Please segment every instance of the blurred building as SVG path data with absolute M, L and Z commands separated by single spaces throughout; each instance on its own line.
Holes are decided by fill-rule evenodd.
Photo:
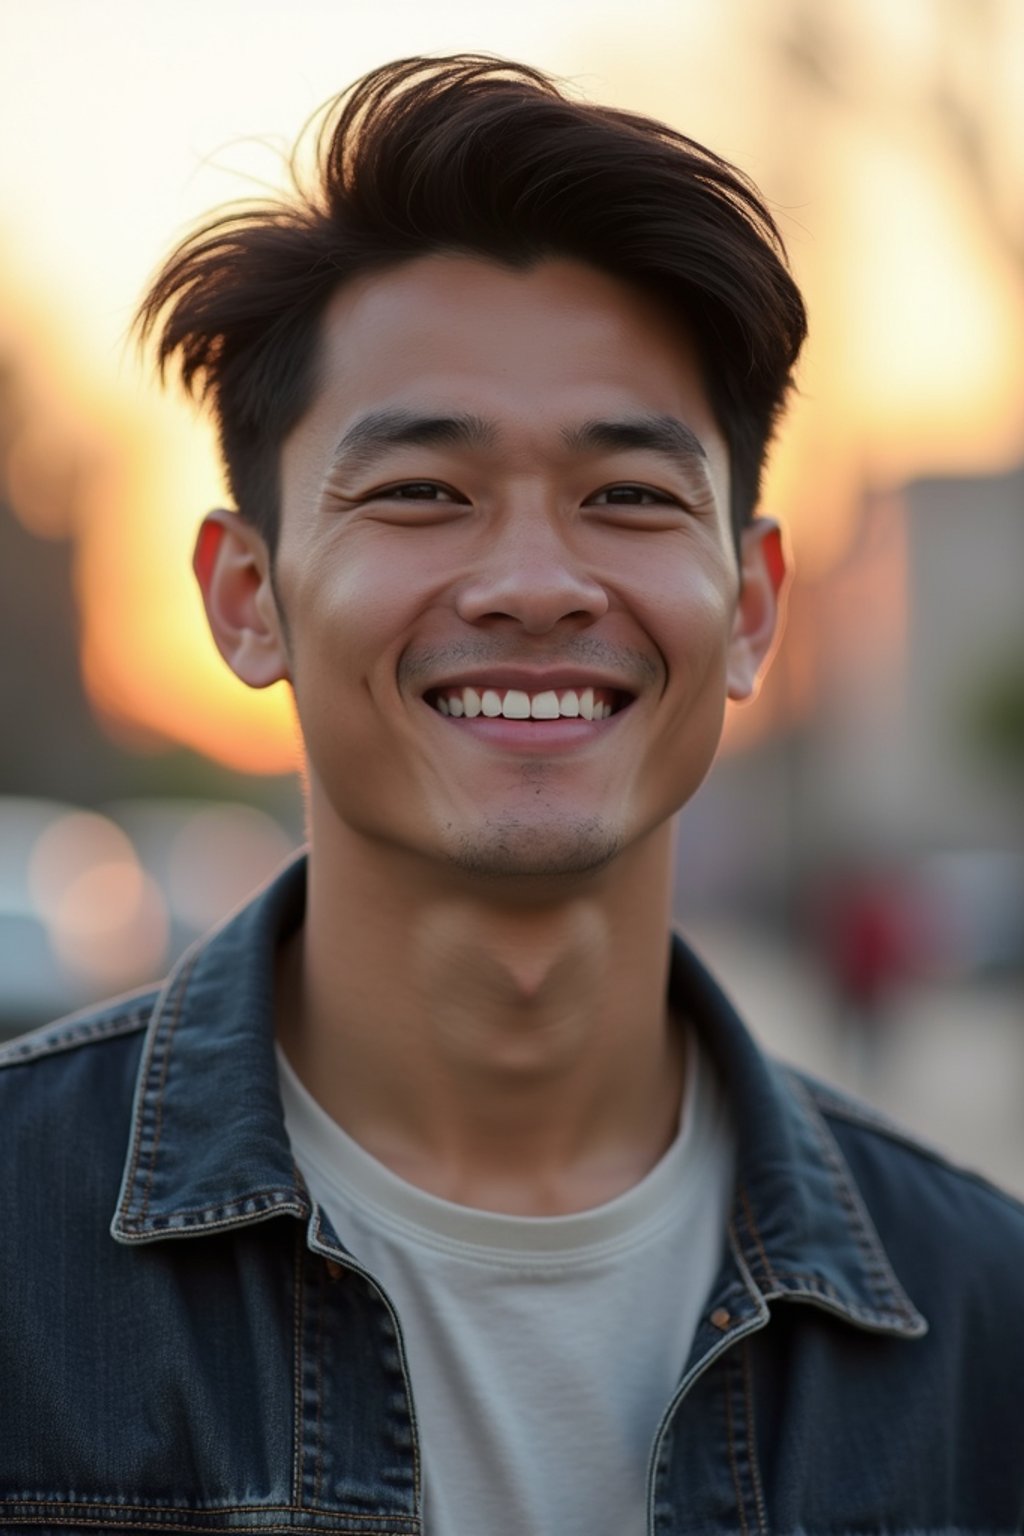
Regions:
M 5 661 L 0 673 L 0 720 L 4 721 L 0 751 L 0 793 L 49 797 L 93 803 L 120 780 L 121 754 L 99 728 L 84 691 L 79 664 L 78 612 L 73 590 L 72 547 L 68 541 L 44 540 L 30 533 L 16 518 L 0 484 L 0 649 Z
M 775 686 L 800 701 L 787 724 L 763 737 L 751 750 L 723 759 L 683 820 L 677 891 L 680 913 L 741 909 L 790 929 L 807 927 L 808 910 L 827 883 L 876 873 L 907 883 L 911 898 L 946 910 L 947 927 L 961 933 L 965 965 L 1024 965 L 1024 608 L 1019 591 L 1024 564 L 1024 469 L 989 477 L 919 480 L 895 494 L 865 494 L 855 535 L 841 563 L 819 582 L 795 586 Z
M 870 845 L 908 855 L 921 849 L 1024 849 L 1024 765 L 1015 742 L 1015 688 L 1024 692 L 1024 606 L 1020 594 L 1024 565 L 1024 469 L 1011 474 L 972 479 L 930 479 L 912 483 L 899 497 L 866 498 L 859 540 L 825 590 L 809 593 L 809 613 L 799 621 L 801 643 L 816 646 L 817 702 L 813 726 L 804 749 L 803 812 L 806 836 L 823 849 Z

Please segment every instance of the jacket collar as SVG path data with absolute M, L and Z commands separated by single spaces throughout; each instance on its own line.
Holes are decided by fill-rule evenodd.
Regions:
M 283 1214 L 309 1215 L 310 1203 L 292 1158 L 277 1085 L 273 1019 L 274 968 L 277 946 L 302 922 L 305 905 L 305 859 L 299 857 L 247 905 L 212 934 L 185 953 L 157 997 L 148 1026 L 135 1094 L 129 1149 L 111 1232 L 118 1241 L 134 1243 L 206 1233 Z
M 780 1298 L 816 1305 L 870 1331 L 912 1338 L 924 1335 L 928 1326 L 898 1281 L 848 1164 L 814 1100 L 810 1084 L 800 1074 L 768 1057 L 756 1044 L 726 996 L 684 941 L 674 936 L 669 993 L 677 1009 L 692 1021 L 722 1075 L 734 1116 L 738 1145 L 736 1188 L 729 1236 L 734 1260 L 716 1296 L 724 1329 L 765 1316 L 766 1302 Z
M 306 861 L 300 856 L 248 905 L 183 956 L 154 1002 L 136 1088 L 131 1137 L 111 1235 L 128 1244 L 207 1233 L 285 1213 L 308 1218 L 312 1207 L 291 1155 L 278 1091 L 272 1020 L 276 947 L 304 920 Z M 674 938 L 670 986 L 673 1005 L 696 1026 L 724 1079 L 738 1130 L 738 1178 L 731 1237 L 742 1284 L 735 1287 L 737 1307 L 763 1312 L 767 1300 L 783 1297 L 811 1301 L 872 1330 L 916 1336 L 927 1328 L 897 1281 L 842 1154 L 799 1079 L 764 1056 L 715 982 L 680 938 Z

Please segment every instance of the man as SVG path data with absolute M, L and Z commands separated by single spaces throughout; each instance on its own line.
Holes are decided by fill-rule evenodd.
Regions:
M 748 697 L 773 640 L 782 567 L 777 528 L 755 514 L 761 464 L 804 334 L 804 312 L 767 211 L 737 171 L 660 124 L 568 100 L 534 70 L 461 57 L 393 64 L 362 81 L 327 123 L 315 188 L 290 204 L 221 217 L 172 255 L 145 303 L 142 323 L 214 407 L 237 511 L 210 514 L 198 539 L 195 566 L 216 645 L 247 685 L 290 684 L 305 746 L 309 852 L 154 989 L 24 1039 L 4 1054 L 6 1272 L 0 1488 L 4 1530 L 514 1533 L 1001 1531 L 1024 1525 L 1024 1401 L 1021 1342 L 1024 1212 L 855 1105 L 766 1060 L 696 959 L 668 933 L 673 818 L 710 767 L 726 700 Z

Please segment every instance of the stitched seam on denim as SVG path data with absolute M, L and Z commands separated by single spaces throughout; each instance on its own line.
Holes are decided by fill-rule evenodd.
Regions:
M 169 1516 L 268 1513 L 305 1514 L 309 1512 L 305 1506 L 279 1503 L 275 1504 L 250 1503 L 244 1504 L 179 1505 L 137 1504 L 114 1501 L 6 1497 L 0 1499 L 0 1509 L 6 1506 L 45 1509 L 99 1511 L 118 1513 L 164 1514 Z M 373 1515 L 345 1511 L 340 1513 L 346 1521 L 383 1521 L 396 1518 L 409 1523 L 413 1517 L 378 1514 Z
M 391 1333 L 391 1342 L 399 1361 L 404 1389 L 412 1444 L 414 1501 L 419 1505 L 422 1497 L 422 1476 L 419 1428 L 409 1371 L 409 1362 L 403 1346 L 399 1319 L 392 1305 L 385 1303 L 385 1311 Z M 363 1280 L 371 1305 L 380 1306 L 380 1299 L 375 1295 L 372 1280 L 367 1276 Z
M 776 1282 L 774 1273 L 755 1220 L 748 1193 L 745 1184 L 739 1183 L 737 1192 L 744 1212 L 745 1220 L 756 1247 L 761 1262 L 761 1266 L 769 1286 L 774 1286 Z
M 939 1150 L 930 1148 L 928 1143 L 919 1139 L 916 1134 L 872 1105 L 860 1102 L 801 1072 L 791 1069 L 788 1074 L 821 1112 L 832 1113 L 862 1127 L 872 1129 L 924 1151 Z
M 119 1225 L 123 1240 L 130 1243 L 147 1243 L 153 1241 L 168 1241 L 187 1240 L 235 1229 L 240 1225 L 255 1225 L 280 1213 L 303 1215 L 302 1208 L 289 1207 L 285 1202 L 252 1212 L 242 1212 L 217 1221 L 174 1224 L 169 1218 L 164 1225 L 157 1225 L 158 1217 L 150 1227 L 136 1220 L 123 1219 Z
M 990 1181 L 983 1173 L 952 1161 L 947 1153 L 869 1106 L 848 1099 L 803 1073 L 791 1072 L 797 1085 L 803 1087 L 822 1116 L 832 1116 L 860 1129 L 875 1133 L 909 1153 L 920 1157 L 951 1176 L 980 1188 L 1020 1215 L 1024 1212 L 1024 1200 Z
M 179 988 L 175 998 L 175 1006 L 168 1024 L 159 1083 L 157 1087 L 153 1142 L 149 1156 L 149 1171 L 142 1206 L 142 1221 L 147 1217 L 155 1175 L 156 1163 L 162 1132 L 164 1098 L 169 1071 L 174 1037 L 181 1015 L 188 981 L 195 962 L 183 971 Z
M 832 1302 L 853 1314 L 875 1320 L 881 1317 L 895 1317 L 903 1321 L 909 1321 L 908 1314 L 901 1311 L 887 1312 L 879 1308 L 868 1308 L 851 1302 L 837 1291 L 829 1282 L 819 1277 L 785 1271 L 776 1271 L 777 1280 L 789 1282 L 786 1288 L 780 1287 L 776 1294 L 780 1297 L 797 1295 L 820 1296 Z
M 416 1416 L 415 1405 L 412 1395 L 410 1382 L 409 1399 L 413 1445 L 413 1461 L 414 1495 L 417 1505 L 421 1504 L 422 1496 L 422 1476 L 420 1446 L 420 1435 Z
M 263 1536 L 346 1536 L 357 1529 L 351 1522 L 388 1519 L 388 1516 L 367 1516 L 345 1513 L 342 1517 L 344 1524 L 333 1523 L 328 1526 L 290 1523 L 273 1527 L 259 1526 L 237 1527 L 198 1525 L 177 1520 L 168 1522 L 134 1518 L 133 1522 L 135 1529 L 190 1533 L 194 1536 L 231 1536 L 232 1530 L 249 1530 L 263 1533 Z M 108 1518 L 101 1519 L 78 1515 L 59 1520 L 51 1513 L 37 1516 L 22 1514 L 15 1517 L 19 1526 L 47 1525 L 72 1525 L 76 1527 L 92 1527 L 109 1531 L 131 1531 L 119 1520 L 113 1522 Z M 413 1521 L 408 1520 L 402 1525 L 375 1526 L 372 1536 L 410 1536 L 419 1529 Z M 263 1505 L 237 1507 L 224 1513 L 259 1514 L 276 1511 L 277 1507 L 268 1511 Z M 114 1513 L 127 1506 L 109 1506 Z M 183 1509 L 183 1517 L 191 1512 Z M 58 1510 L 67 1506 L 57 1505 Z
M 295 1295 L 293 1305 L 293 1397 L 294 1411 L 293 1480 L 292 1495 L 294 1507 L 301 1507 L 302 1489 L 302 1461 L 304 1442 L 304 1418 L 302 1404 L 302 1333 L 304 1310 L 304 1294 L 303 1269 L 305 1250 L 305 1233 L 298 1227 L 296 1234 L 296 1247 L 294 1273 Z
M 134 1130 L 129 1173 L 125 1188 L 129 1193 L 129 1200 L 133 1199 L 136 1185 L 141 1157 L 141 1145 L 145 1116 L 144 1111 L 146 1094 L 144 1090 L 139 1103 Z M 148 1077 L 160 1032 L 158 1027 L 154 1033 L 142 1065 L 140 1080 L 144 1082 Z M 181 973 L 180 990 L 183 994 L 185 981 L 190 971 L 190 967 Z M 135 1221 L 145 1218 L 145 1207 L 142 1216 Z
M 775 1270 L 776 1279 L 781 1283 L 773 1289 L 761 1289 L 763 1301 L 784 1300 L 798 1301 L 803 1298 L 830 1302 L 842 1313 L 876 1326 L 881 1322 L 887 1325 L 904 1327 L 913 1323 L 913 1319 L 901 1313 L 892 1313 L 880 1308 L 870 1308 L 859 1306 L 838 1293 L 826 1282 L 817 1277 L 785 1271 Z M 720 1304 L 729 1308 L 733 1302 L 749 1304 L 750 1296 L 746 1288 L 737 1280 L 715 1298 Z M 735 1246 L 741 1246 L 734 1223 L 730 1223 L 729 1229 Z
M 752 1354 L 749 1338 L 742 1341 L 740 1356 L 743 1380 L 748 1460 L 760 1535 L 768 1536 L 767 1518 L 758 1464 L 753 1408 Z
M 416 1412 L 408 1366 L 408 1359 L 401 1342 L 401 1329 L 397 1314 L 389 1303 L 386 1310 L 392 1334 L 392 1343 L 400 1362 L 409 1418 L 409 1426 L 412 1436 L 414 1497 L 417 1503 L 421 1502 L 422 1493 L 420 1443 Z M 373 1283 L 367 1275 L 363 1281 L 372 1304 L 379 1305 L 379 1299 L 374 1293 Z
M 270 1198 L 273 1204 L 282 1204 L 290 1200 L 295 1201 L 298 1193 L 294 1190 L 285 1189 L 279 1184 L 249 1192 L 237 1199 L 227 1202 L 219 1201 L 199 1206 L 174 1207 L 173 1216 L 198 1216 L 220 1214 L 224 1216 L 231 1212 L 238 1214 L 246 1214 L 244 1207 L 254 1200 Z M 137 1220 L 148 1219 L 141 1215 Z M 167 1219 L 171 1219 L 170 1213 Z
M 0 1499 L 0 1507 L 25 1508 L 32 1510 L 102 1510 L 117 1514 L 253 1514 L 308 1514 L 307 1508 L 298 1504 L 122 1504 L 114 1500 L 108 1504 L 100 1499 Z M 346 1521 L 386 1521 L 397 1518 L 388 1514 L 369 1514 L 349 1513 L 343 1510 Z M 402 1513 L 397 1519 L 411 1519 Z
M 787 1300 L 796 1305 L 805 1300 L 817 1303 L 822 1308 L 846 1319 L 861 1323 L 870 1328 L 898 1332 L 912 1337 L 916 1336 L 913 1318 L 875 1308 L 861 1307 L 840 1296 L 830 1296 L 803 1285 L 765 1293 L 765 1300 Z
M 742 1273 L 731 1281 L 724 1291 L 716 1293 L 715 1299 L 717 1304 L 727 1306 L 735 1301 L 745 1310 L 750 1306 L 754 1298 L 751 1290 L 744 1281 L 743 1276 L 748 1276 L 751 1284 L 762 1299 L 765 1293 L 765 1287 L 758 1284 L 747 1260 L 746 1245 L 741 1237 L 738 1225 L 734 1218 L 730 1218 L 727 1227 L 727 1234 L 734 1257 Z
M 730 1467 L 732 1474 L 742 1536 L 750 1536 L 744 1505 L 744 1499 L 739 1470 L 736 1446 L 734 1420 L 732 1378 L 737 1366 L 729 1354 L 723 1357 L 723 1370 L 722 1374 L 726 1399 L 727 1435 Z
M 353 1529 L 352 1525 L 292 1525 L 254 1525 L 239 1527 L 228 1525 L 194 1525 L 176 1521 L 171 1525 L 163 1521 L 143 1521 L 135 1519 L 134 1530 L 153 1531 L 177 1531 L 192 1532 L 194 1536 L 230 1536 L 233 1530 L 258 1531 L 259 1536 L 319 1536 L 345 1536 Z M 72 1525 L 79 1530 L 86 1526 L 108 1531 L 133 1530 L 121 1521 L 99 1521 L 76 1514 L 67 1520 L 55 1521 L 53 1514 L 17 1514 L 18 1525 Z M 408 1536 L 416 1528 L 409 1524 L 401 1532 L 393 1524 L 388 1527 L 376 1527 L 375 1536 Z M 345 1521 L 365 1517 L 345 1515 Z M 368 1520 L 380 1516 L 367 1516 Z M 254 1513 L 245 1509 L 242 1513 Z M 255 1513 L 262 1513 L 256 1508 Z
M 820 1113 L 803 1085 L 796 1082 L 793 1089 L 802 1100 L 818 1141 L 825 1162 L 832 1176 L 838 1198 L 847 1216 L 850 1228 L 865 1264 L 868 1279 L 878 1291 L 887 1293 L 886 1298 L 896 1315 L 912 1322 L 912 1314 L 901 1298 L 901 1289 L 878 1238 L 872 1231 L 867 1213 L 851 1186 L 852 1175 L 847 1174 L 838 1149 Z
M 0 1068 L 14 1067 L 33 1062 L 86 1045 L 117 1038 L 135 1032 L 147 1022 L 148 1010 L 138 1009 L 128 1014 L 117 1014 L 109 1018 L 88 1023 L 81 1023 L 58 1034 L 50 1034 L 38 1041 L 20 1045 L 16 1039 L 0 1049 Z
M 328 1273 L 325 1260 L 320 1260 L 316 1281 L 317 1286 L 316 1351 L 316 1416 L 315 1420 L 316 1456 L 314 1479 L 314 1505 L 320 1505 L 323 1476 L 323 1439 L 322 1416 L 323 1374 L 323 1326 Z

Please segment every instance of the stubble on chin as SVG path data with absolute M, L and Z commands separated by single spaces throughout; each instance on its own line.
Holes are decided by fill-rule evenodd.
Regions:
M 611 863 L 621 850 L 623 841 L 617 831 L 599 817 L 566 818 L 557 825 L 539 826 L 520 816 L 509 814 L 489 821 L 472 833 L 462 832 L 450 850 L 451 863 L 463 873 L 484 879 L 551 878 L 596 873 Z

